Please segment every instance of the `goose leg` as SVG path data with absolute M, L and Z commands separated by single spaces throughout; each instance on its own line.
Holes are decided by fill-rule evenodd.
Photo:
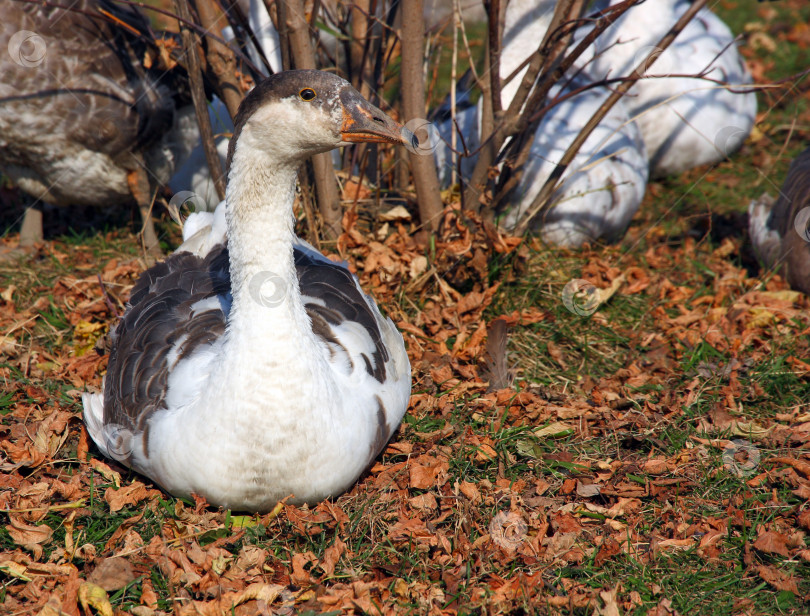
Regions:
M 35 243 L 43 241 L 44 237 L 43 230 L 43 215 L 41 209 L 32 206 L 26 208 L 20 232 L 19 246 L 24 249 L 32 247 Z
M 32 253 L 36 244 L 43 241 L 43 232 L 42 223 L 43 215 L 40 209 L 33 207 L 26 207 L 20 232 L 20 239 L 15 247 L 3 247 L 0 251 L 0 262 L 8 262 L 15 261 L 23 257 Z
M 134 198 L 138 206 L 143 224 L 141 234 L 141 239 L 144 249 L 148 255 L 155 257 L 163 257 L 151 215 L 152 194 L 151 187 L 146 172 L 142 170 L 137 170 L 129 173 L 128 180 L 130 191 Z

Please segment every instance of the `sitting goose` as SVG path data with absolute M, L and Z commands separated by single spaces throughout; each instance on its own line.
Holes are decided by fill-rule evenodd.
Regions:
M 739 148 L 750 133 L 755 121 L 757 104 L 755 92 L 744 87 L 751 82 L 751 77 L 737 48 L 733 33 L 719 17 L 704 6 L 663 53 L 647 71 L 651 77 L 638 81 L 623 99 L 629 113 L 640 127 L 649 157 L 651 177 L 675 175 L 700 165 L 717 163 Z M 648 0 L 634 5 L 597 39 L 595 46 L 580 65 L 582 69 L 581 77 L 593 82 L 630 74 L 637 64 L 644 60 L 667 31 L 689 8 L 691 0 Z M 599 0 L 593 9 L 603 10 L 621 0 Z M 690 76 L 705 72 L 707 77 L 722 82 L 720 84 Z M 585 36 L 590 28 L 584 27 L 577 31 L 576 38 Z M 662 77 L 666 75 L 687 75 L 683 77 Z
M 178 66 L 167 72 L 155 64 L 147 68 L 145 59 L 159 57 L 148 20 L 134 8 L 105 0 L 76 0 L 67 8 L 46 3 L 4 2 L 0 30 L 0 118 L 0 170 L 36 201 L 59 205 L 89 205 L 105 207 L 130 202 L 138 203 L 144 222 L 144 243 L 148 249 L 160 251 L 149 214 L 154 185 L 166 183 L 180 160 L 187 156 L 199 135 L 189 93 L 185 92 L 185 74 Z M 33 207 L 27 210 L 20 241 L 22 247 L 42 239 L 41 213 Z
M 749 204 L 749 233 L 757 255 L 766 267 L 774 267 L 784 275 L 791 287 L 810 296 L 810 147 L 798 155 L 791 165 L 776 202 L 767 195 Z
M 638 81 L 587 139 L 567 171 L 539 232 L 550 243 L 571 247 L 596 238 L 618 239 L 643 200 L 647 178 L 678 173 L 697 165 L 718 162 L 742 144 L 754 124 L 757 102 L 754 92 L 734 90 L 751 81 L 727 26 L 707 9 L 702 9 L 649 70 L 651 75 L 681 74 L 695 75 L 709 69 L 708 76 L 730 87 L 691 77 L 648 78 Z M 578 58 L 571 73 L 577 75 L 570 85 L 560 85 L 556 93 L 629 73 L 688 8 L 688 0 L 648 0 L 631 7 Z M 608 94 L 608 88 L 598 87 L 563 102 L 548 111 L 535 134 L 523 178 L 510 198 L 512 209 L 501 223 L 511 229 L 536 195 L 570 143 Z M 503 79 L 518 70 L 536 51 L 551 22 L 556 0 L 511 0 L 506 7 L 500 72 Z M 437 115 L 436 130 L 442 138 L 434 152 L 440 180 L 449 185 L 452 172 L 450 138 L 456 128 L 450 119 L 447 102 Z M 474 152 L 479 144 L 480 108 L 463 104 L 464 87 L 457 101 L 457 125 L 467 149 Z M 508 107 L 527 69 L 523 69 L 501 89 L 502 107 Z M 468 177 L 475 164 L 475 156 L 462 159 L 461 176 Z M 572 47 L 589 32 L 588 19 L 576 32 Z M 599 0 L 594 8 L 603 10 L 619 0 Z
M 345 266 L 331 262 L 294 236 L 293 205 L 297 170 L 307 157 L 355 142 L 405 142 L 400 126 L 366 100 L 342 78 L 310 69 L 275 74 L 256 86 L 241 103 L 229 149 L 226 200 L 216 213 L 191 216 L 186 226 L 196 233 L 165 261 L 146 271 L 133 289 L 127 311 L 115 330 L 103 394 L 84 394 L 84 418 L 89 434 L 104 454 L 149 477 L 175 496 L 203 495 L 211 504 L 245 511 L 266 511 L 292 493 L 294 503 L 313 503 L 347 490 L 381 451 L 407 409 L 411 384 L 410 367 L 401 333 L 380 312 Z
M 601 239 L 612 241 L 621 238 L 644 197 L 648 178 L 648 159 L 640 129 L 630 118 L 623 101 L 619 101 L 586 140 L 563 176 L 561 184 L 552 196 L 553 205 L 542 220 L 536 220 L 534 225 L 544 241 L 559 246 L 575 248 L 586 242 Z M 546 112 L 533 137 L 529 157 L 518 185 L 510 196 L 509 209 L 501 223 L 505 229 L 513 230 L 541 189 L 580 130 L 600 107 L 610 93 L 606 87 L 585 90 L 560 102 Z M 500 60 L 500 74 L 504 80 L 523 65 L 524 61 L 534 54 L 550 23 L 555 4 L 554 0 L 511 0 L 506 7 L 502 50 Z M 439 180 L 446 186 L 450 184 L 453 170 L 451 139 L 456 129 L 464 137 L 456 139 L 458 151 L 464 145 L 473 155 L 461 159 L 460 176 L 467 179 L 476 165 L 479 145 L 482 101 L 473 107 L 465 97 L 467 89 L 461 82 L 455 122 L 450 118 L 448 101 L 438 110 L 436 128 L 440 139 L 434 152 Z M 501 90 L 502 108 L 508 108 L 527 69 L 523 68 Z M 549 100 L 563 96 L 586 84 L 579 81 L 555 86 L 549 94 Z
M 562 177 L 562 183 L 552 196 L 553 205 L 545 217 L 533 223 L 543 241 L 561 247 L 576 248 L 587 242 L 599 239 L 615 241 L 621 238 L 640 205 L 646 189 L 648 168 L 645 147 L 637 126 L 629 118 L 620 100 L 609 112 L 587 139 Z M 557 104 L 548 111 L 536 130 L 520 182 L 510 197 L 510 208 L 500 223 L 504 228 L 513 230 L 533 201 L 580 130 L 602 104 L 609 93 L 606 88 L 594 88 L 580 93 Z M 473 153 L 480 145 L 480 104 L 458 111 L 455 124 L 450 120 L 436 124 L 441 139 L 434 153 L 439 178 L 443 185 L 449 185 L 453 166 L 451 162 L 451 138 L 456 126 L 464 137 L 464 145 Z M 461 177 L 470 177 L 477 159 L 477 155 L 461 159 Z M 549 96 L 566 94 L 555 86 Z

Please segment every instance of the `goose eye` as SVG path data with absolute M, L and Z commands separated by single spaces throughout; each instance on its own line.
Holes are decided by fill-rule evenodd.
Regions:
M 303 88 L 299 93 L 300 98 L 305 101 L 311 101 L 316 97 L 316 93 L 313 89 L 309 88 Z

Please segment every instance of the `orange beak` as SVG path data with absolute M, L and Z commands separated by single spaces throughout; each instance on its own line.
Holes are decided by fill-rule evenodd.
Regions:
M 354 89 L 346 88 L 340 95 L 342 106 L 343 118 L 341 130 L 341 136 L 344 142 L 353 143 L 371 142 L 384 143 L 412 144 L 413 136 L 411 132 L 396 122 L 386 114 L 368 102 Z

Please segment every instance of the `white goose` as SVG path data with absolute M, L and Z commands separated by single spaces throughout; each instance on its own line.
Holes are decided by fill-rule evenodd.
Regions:
M 756 111 L 755 93 L 735 91 L 698 78 L 672 78 L 641 79 L 609 113 L 585 142 L 564 176 L 562 184 L 552 199 L 556 203 L 538 229 L 543 239 L 554 244 L 575 247 L 590 239 L 620 237 L 643 199 L 648 177 L 675 174 L 698 165 L 720 161 L 742 144 L 752 128 Z M 576 61 L 576 86 L 629 74 L 688 7 L 688 0 L 647 0 L 631 8 Z M 606 88 L 596 88 L 551 108 L 536 132 L 521 183 L 511 197 L 512 207 L 502 224 L 511 229 L 539 191 L 572 140 L 608 94 Z M 731 32 L 717 16 L 704 8 L 649 70 L 650 74 L 697 74 L 711 67 L 707 76 L 734 87 L 750 83 L 750 77 L 737 51 Z M 510 0 L 506 10 L 500 72 L 504 80 L 535 52 L 550 24 L 556 2 L 552 0 Z M 447 118 L 436 125 L 442 141 L 435 152 L 440 178 L 449 185 L 452 169 L 449 142 L 454 127 Z M 468 150 L 475 150 L 479 144 L 480 106 L 460 111 L 456 119 Z M 525 69 L 501 89 L 504 108 L 512 101 Z M 462 160 L 461 177 L 468 176 L 475 164 L 475 157 Z M 587 26 L 577 30 L 572 46 L 588 32 Z M 619 0 L 601 0 L 595 8 L 600 10 Z
M 294 495 L 292 503 L 315 502 L 347 490 L 374 459 L 400 422 L 410 398 L 410 368 L 402 337 L 390 320 L 382 317 L 373 301 L 365 296 L 350 271 L 318 254 L 294 235 L 292 210 L 297 169 L 307 157 L 355 142 L 405 142 L 400 127 L 339 77 L 318 71 L 293 71 L 274 75 L 257 86 L 241 104 L 228 157 L 229 168 L 226 203 L 215 213 L 190 218 L 187 232 L 198 231 L 168 259 L 145 272 L 133 290 L 127 311 L 116 329 L 103 394 L 84 394 L 84 416 L 88 431 L 102 452 L 151 478 L 174 495 L 200 494 L 213 504 L 240 510 L 266 511 L 285 496 Z
M 734 36 L 724 22 L 708 9 L 703 8 L 647 71 L 652 77 L 638 81 L 623 100 L 631 116 L 640 126 L 650 160 L 650 174 L 654 177 L 677 174 L 696 166 L 719 162 L 741 146 L 753 127 L 757 106 L 755 92 L 743 90 L 752 81 L 734 41 Z M 588 62 L 581 62 L 582 76 L 592 82 L 627 75 L 650 53 L 661 38 L 689 8 L 691 0 L 647 0 L 632 7 L 598 38 Z M 698 75 L 705 71 L 707 77 L 720 81 L 728 87 L 693 77 L 654 77 L 666 75 Z M 593 8 L 601 10 L 620 0 L 602 0 Z M 589 28 L 580 28 L 577 38 L 585 35 Z
M 637 126 L 630 120 L 620 100 L 590 135 L 563 176 L 563 183 L 552 196 L 553 206 L 543 220 L 535 225 L 544 241 L 558 246 L 575 247 L 597 239 L 616 240 L 621 237 L 639 207 L 645 193 L 648 167 L 644 144 Z M 513 229 L 539 192 L 572 141 L 608 95 L 604 88 L 595 88 L 581 93 L 558 104 L 547 112 L 534 135 L 529 158 L 524 168 L 522 179 L 510 198 L 511 207 L 501 223 L 507 229 Z M 437 125 L 441 141 L 434 154 L 438 165 L 439 178 L 445 186 L 449 184 L 452 170 L 450 143 L 453 124 L 446 122 Z M 456 118 L 468 149 L 473 151 L 479 146 L 480 105 L 463 111 Z M 461 177 L 470 177 L 477 157 L 462 158 Z M 561 92 L 556 88 L 551 95 Z
M 601 238 L 612 240 L 619 239 L 642 202 L 648 177 L 648 162 L 643 140 L 638 127 L 629 117 L 623 103 L 619 101 L 588 138 L 563 176 L 563 182 L 552 197 L 554 205 L 543 220 L 535 224 L 544 241 L 560 246 L 577 247 L 583 243 Z M 520 183 L 510 197 L 511 208 L 502 223 L 505 228 L 512 229 L 537 195 L 570 144 L 609 94 L 607 88 L 594 88 L 583 92 L 556 105 L 546 113 L 534 136 L 530 154 Z M 555 4 L 553 0 L 512 0 L 506 8 L 503 48 L 500 60 L 500 75 L 504 80 L 535 52 L 549 25 Z M 455 128 L 445 108 L 444 118 L 435 125 L 441 138 L 434 153 L 440 180 L 448 186 L 453 171 L 451 137 Z M 481 101 L 478 105 L 459 111 L 456 121 L 468 150 L 474 151 L 480 146 Z M 526 68 L 502 88 L 502 104 L 505 109 L 511 103 Z M 462 158 L 461 177 L 469 177 L 475 165 L 477 156 Z M 556 86 L 550 93 L 551 97 L 569 92 Z M 461 151 L 461 139 L 457 139 L 457 149 Z

